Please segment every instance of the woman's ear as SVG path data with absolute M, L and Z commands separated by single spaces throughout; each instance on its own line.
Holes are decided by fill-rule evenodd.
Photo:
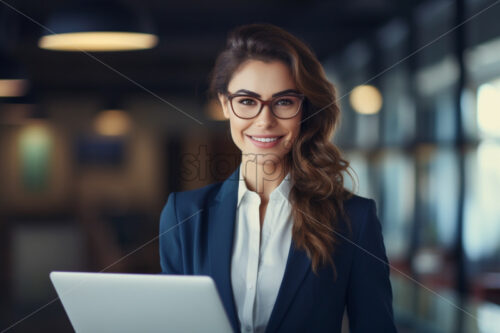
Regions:
M 229 119 L 228 100 L 226 94 L 218 93 L 218 98 L 221 105 L 224 116 L 227 119 Z

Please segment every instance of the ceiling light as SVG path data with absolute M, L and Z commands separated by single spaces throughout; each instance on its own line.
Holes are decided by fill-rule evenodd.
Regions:
M 71 33 L 48 35 L 43 37 L 39 42 L 39 46 L 44 49 L 64 51 L 88 51 L 92 52 L 109 51 L 116 51 L 133 50 L 148 49 L 154 47 L 157 43 L 157 37 L 153 35 L 148 34 L 124 32 L 81 32 L 77 33 Z
M 153 48 L 158 43 L 158 38 L 153 32 L 148 19 L 138 11 L 133 10 L 120 4 L 109 1 L 94 1 L 70 6 L 53 12 L 46 24 L 48 29 L 38 42 L 39 47 L 50 50 L 69 51 L 113 51 L 136 50 Z

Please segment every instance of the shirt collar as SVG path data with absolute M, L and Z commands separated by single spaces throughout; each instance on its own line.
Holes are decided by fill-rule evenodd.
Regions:
M 290 173 L 289 171 L 277 188 L 273 190 L 270 196 L 270 200 L 281 199 L 288 200 L 291 187 L 291 180 Z M 248 192 L 252 192 L 247 188 L 242 172 L 242 165 L 240 165 L 239 176 L 238 196 L 237 207 L 239 207 L 240 203 L 244 196 Z M 278 199 L 277 194 L 279 197 Z

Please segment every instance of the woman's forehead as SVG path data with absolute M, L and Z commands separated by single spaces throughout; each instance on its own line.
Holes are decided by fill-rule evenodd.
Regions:
M 281 91 L 289 89 L 295 89 L 295 83 L 289 68 L 283 63 L 279 61 L 267 62 L 256 60 L 251 60 L 242 64 L 233 75 L 228 85 L 228 90 L 232 92 L 242 89 L 249 90 L 259 94 L 264 97 L 268 96 Z

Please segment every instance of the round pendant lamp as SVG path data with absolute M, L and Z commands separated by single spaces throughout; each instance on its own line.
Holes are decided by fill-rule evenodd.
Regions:
M 117 2 L 107 1 L 92 1 L 84 2 L 54 11 L 50 16 L 46 24 L 47 28 L 38 43 L 39 47 L 50 50 L 65 51 L 84 51 L 95 52 L 137 50 L 153 48 L 159 40 L 152 30 L 151 22 L 145 14 Z

